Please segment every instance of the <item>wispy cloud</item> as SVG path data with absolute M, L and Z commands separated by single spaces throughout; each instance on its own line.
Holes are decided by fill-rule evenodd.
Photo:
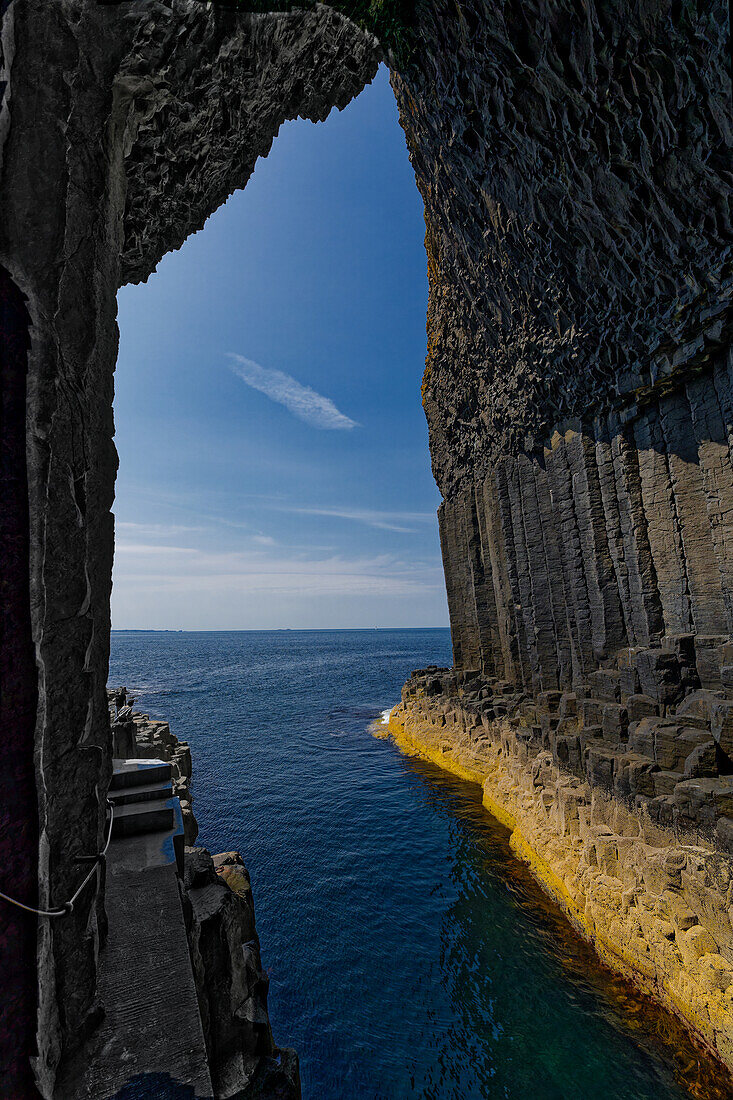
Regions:
M 436 523 L 435 513 L 380 511 L 366 509 L 328 508 L 289 506 L 276 506 L 277 510 L 290 512 L 295 514 L 321 516 L 337 518 L 361 523 L 374 528 L 402 533 L 414 533 L 415 528 L 406 524 L 422 523 L 427 522 Z
M 233 353 L 228 353 L 232 362 L 232 369 L 247 385 L 287 408 L 291 413 L 316 428 L 327 430 L 350 430 L 357 426 L 357 422 L 340 412 L 336 406 L 330 399 L 303 385 L 291 376 L 281 371 L 264 367 L 254 361 Z
M 115 527 L 118 537 L 126 537 L 127 533 L 139 538 L 164 539 L 190 533 L 204 531 L 203 527 L 199 525 L 188 525 L 153 523 L 143 523 L 127 521 L 116 519 Z
M 377 595 L 401 596 L 440 589 L 442 578 L 436 562 L 406 562 L 390 555 L 350 558 L 334 555 L 308 558 L 285 556 L 263 558 L 258 552 L 204 550 L 182 546 L 171 547 L 124 543 L 117 546 L 116 583 L 124 585 L 133 583 L 138 590 L 151 584 L 169 590 L 187 590 L 230 589 L 231 593 L 247 591 L 269 592 L 274 595 L 281 592 L 324 593 L 335 595 L 370 593 Z
M 313 547 L 301 548 L 266 545 L 267 535 L 247 537 L 244 547 L 230 548 L 219 545 L 195 545 L 182 539 L 174 545 L 160 545 L 138 537 L 140 533 L 132 524 L 117 543 L 113 600 L 113 621 L 117 627 L 156 628 L 227 629 L 311 626 L 431 625 L 445 620 L 445 593 L 442 572 L 436 555 L 421 555 L 416 558 L 390 554 L 357 554 L 352 556 Z

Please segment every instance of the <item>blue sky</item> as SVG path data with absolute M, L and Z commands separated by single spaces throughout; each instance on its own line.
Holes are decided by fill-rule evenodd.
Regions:
M 120 349 L 115 386 L 116 441 L 121 460 L 115 507 L 117 536 L 112 606 L 113 628 L 250 629 L 445 625 L 447 614 L 435 514 L 440 498 L 431 474 L 420 386 L 424 362 L 427 289 L 423 212 L 384 68 L 373 82 L 343 113 L 333 111 L 325 123 L 287 122 L 244 190 L 236 192 L 178 252 L 166 256 L 146 284 L 119 292 Z

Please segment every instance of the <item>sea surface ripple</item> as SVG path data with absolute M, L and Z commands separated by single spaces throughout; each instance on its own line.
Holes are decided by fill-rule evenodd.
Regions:
M 299 1050 L 305 1100 L 359 1100 L 511 1098 L 518 1100 L 661 1100 L 702 1094 L 695 1052 L 668 1020 L 602 969 L 509 851 L 506 831 L 481 808 L 481 790 L 398 752 L 391 742 L 372 737 L 369 725 L 398 700 L 401 686 L 413 668 L 451 664 L 449 631 L 437 630 L 208 632 L 113 632 L 110 684 L 127 686 L 137 697 L 136 709 L 170 720 L 174 734 L 190 742 L 194 765 L 194 809 L 200 825 L 200 842 L 212 851 L 240 850 L 251 873 L 264 964 L 270 976 L 269 1008 L 276 1041 Z

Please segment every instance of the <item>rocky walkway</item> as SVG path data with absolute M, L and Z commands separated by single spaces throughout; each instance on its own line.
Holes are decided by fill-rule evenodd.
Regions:
M 183 822 L 178 800 L 171 792 L 171 764 L 154 760 L 116 761 L 110 793 L 116 814 L 107 862 L 106 905 L 109 931 L 100 969 L 99 995 L 104 1008 L 104 1020 L 83 1054 L 83 1066 L 73 1066 L 74 1082 L 62 1086 L 62 1094 L 73 1100 L 108 1100 L 126 1086 L 124 1096 L 205 1098 L 214 1096 L 192 967 L 178 881 L 183 865 Z

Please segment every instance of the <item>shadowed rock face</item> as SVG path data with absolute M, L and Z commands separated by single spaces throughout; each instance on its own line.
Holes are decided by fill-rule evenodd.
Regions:
M 733 391 L 731 387 L 731 102 L 727 4 L 707 6 L 704 12 L 669 3 L 576 6 L 572 4 L 490 5 L 469 2 L 451 17 L 439 2 L 419 9 L 420 56 L 393 81 L 426 214 L 430 290 L 427 362 L 423 388 L 434 474 L 445 499 L 439 514 L 456 665 L 502 678 L 532 692 L 582 687 L 600 664 L 615 663 L 626 647 L 652 647 L 648 660 L 661 668 L 660 646 L 692 633 L 704 685 L 719 690 L 733 618 L 731 546 Z
M 540 454 L 559 424 L 572 417 L 587 419 L 632 404 L 636 394 L 710 353 L 714 335 L 702 346 L 731 248 L 730 73 L 725 48 L 729 12 L 725 3 L 707 5 L 699 17 L 691 6 L 661 1 L 647 4 L 489 3 L 468 0 L 452 16 L 441 1 L 420 7 L 420 51 L 409 71 L 393 79 L 418 185 L 425 201 L 431 291 L 424 393 L 435 476 L 445 497 L 490 470 L 498 458 L 524 451 Z
M 231 852 L 212 856 L 203 848 L 187 848 L 184 890 L 184 908 L 194 973 L 216 1096 L 252 1096 L 294 1100 L 300 1096 L 297 1054 L 293 1050 L 275 1048 L 267 1011 L 268 977 L 262 966 L 250 880 L 239 853 Z
M 654 2 L 493 4 L 472 0 L 457 7 L 440 2 L 420 4 L 413 29 L 413 50 L 391 77 L 426 213 L 430 297 L 424 394 L 434 471 L 442 493 L 441 530 L 457 667 L 496 676 L 531 693 L 582 686 L 602 663 L 617 664 L 628 646 L 647 652 L 633 667 L 660 696 L 667 690 L 661 640 L 694 634 L 696 676 L 721 691 L 733 605 L 731 554 L 733 393 L 730 389 L 728 268 L 730 260 L 730 92 L 725 5 Z M 39 817 L 41 904 L 64 901 L 79 880 L 75 856 L 98 849 L 111 750 L 106 698 L 115 470 L 112 411 L 116 291 L 125 282 L 145 279 L 165 252 L 178 246 L 251 172 L 286 117 L 320 118 L 355 95 L 373 75 L 381 52 L 374 39 L 325 6 L 276 16 L 223 12 L 186 0 L 147 0 L 102 6 L 87 0 L 16 0 L 3 6 L 0 126 L 0 262 L 25 300 L 31 323 L 24 425 L 28 484 L 27 546 L 30 617 L 17 643 L 35 650 L 38 697 L 34 738 L 27 732 L 20 756 L 35 762 Z M 70 919 L 42 925 L 39 941 L 38 1084 L 50 1096 L 56 1067 L 92 1019 L 103 901 L 87 896 Z
M 2 892 L 34 904 L 36 888 L 37 831 L 35 777 L 32 755 L 26 750 L 33 739 L 37 698 L 36 673 L 29 631 L 28 550 L 28 502 L 24 420 L 30 319 L 22 296 L 4 268 L 0 267 L 0 330 L 3 339 L 0 354 L 0 593 L 0 847 Z M 30 1067 L 22 1054 L 33 1040 L 32 1020 L 17 1008 L 35 997 L 35 937 L 32 922 L 23 919 L 0 925 L 7 953 L 2 973 L 3 995 L 0 1004 L 0 1034 L 7 1038 L 11 1072 L 27 1089 L 31 1087 Z
M 124 211 L 124 240 L 120 283 L 145 281 L 164 253 L 180 247 L 190 233 L 200 229 L 209 215 L 249 178 L 258 157 L 266 156 L 283 120 L 299 117 L 323 121 L 334 106 L 341 109 L 374 77 L 381 54 L 377 42 L 329 8 L 271 15 L 239 14 L 191 3 L 176 6 L 174 20 L 166 7 L 166 17 L 138 22 L 130 47 L 114 81 L 121 96 L 130 97 L 133 122 L 125 160 L 126 196 Z

